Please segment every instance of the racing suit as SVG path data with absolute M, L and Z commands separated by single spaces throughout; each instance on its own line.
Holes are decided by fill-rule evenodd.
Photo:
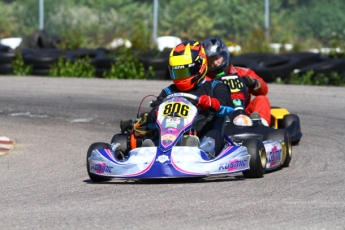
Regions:
M 264 119 L 263 124 L 268 126 L 269 125 L 271 120 L 270 109 L 270 102 L 268 98 L 266 96 L 268 92 L 268 87 L 265 81 L 260 77 L 252 70 L 247 68 L 237 67 L 232 66 L 234 65 L 230 65 L 229 69 L 228 74 L 234 75 L 235 74 L 241 77 L 246 76 L 256 79 L 258 82 L 258 87 L 254 88 L 255 89 L 248 88 L 248 94 L 245 103 L 245 110 L 249 115 L 254 112 L 258 112 L 259 113 L 261 118 Z M 255 97 L 252 101 L 251 99 L 251 95 L 254 95 Z M 264 124 L 266 120 L 267 124 Z M 208 80 L 210 80 L 209 77 Z
M 216 98 L 220 102 L 220 106 L 218 111 L 212 108 L 205 110 L 199 109 L 198 113 L 207 118 L 198 123 L 196 129 L 198 137 L 199 137 L 201 141 L 203 137 L 209 137 L 213 139 L 215 143 L 212 143 L 215 145 L 214 150 L 214 156 L 217 156 L 223 148 L 223 138 L 221 133 L 223 122 L 226 116 L 233 111 L 232 104 L 230 97 L 230 93 L 226 85 L 217 80 L 207 81 L 204 80 L 201 84 L 197 85 L 192 89 L 188 91 L 183 92 L 195 95 L 199 97 L 203 95 L 207 95 L 212 98 Z M 168 95 L 180 92 L 173 83 L 171 85 L 163 89 L 157 98 L 157 100 L 152 103 L 153 108 L 147 116 L 147 123 L 149 124 L 155 122 L 156 118 L 156 114 L 158 107 Z M 202 143 L 199 144 L 202 146 Z

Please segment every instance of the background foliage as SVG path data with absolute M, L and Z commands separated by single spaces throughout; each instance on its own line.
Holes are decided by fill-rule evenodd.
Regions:
M 217 36 L 241 45 L 245 51 L 260 51 L 263 44 L 269 42 L 294 44 L 296 49 L 319 48 L 323 46 L 344 48 L 345 22 L 345 2 L 341 0 L 270 0 L 270 36 L 268 42 L 265 37 L 264 20 L 264 0 L 207 0 L 203 1 L 197 0 L 159 0 L 158 36 L 169 35 L 179 36 L 182 40 L 191 39 L 197 39 L 202 40 L 211 36 Z M 126 38 L 133 42 L 135 47 L 145 47 L 152 46 L 153 10 L 153 0 L 104 0 L 100 1 L 92 0 L 44 0 L 45 29 L 48 34 L 72 39 L 80 38 L 73 42 L 82 47 L 94 48 L 101 46 L 106 47 L 112 39 L 121 37 Z M 38 30 L 38 0 L 0 0 L 0 38 L 9 37 L 21 37 L 29 35 Z

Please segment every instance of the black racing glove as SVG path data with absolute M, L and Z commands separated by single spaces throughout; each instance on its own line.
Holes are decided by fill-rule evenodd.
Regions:
M 243 76 L 242 79 L 244 80 L 247 87 L 252 89 L 256 88 L 257 84 L 257 80 L 253 78 L 251 78 L 248 76 Z

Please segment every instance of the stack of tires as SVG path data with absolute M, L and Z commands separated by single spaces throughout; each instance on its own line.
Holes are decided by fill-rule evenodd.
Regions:
M 10 47 L 2 45 L 0 45 L 0 75 L 12 74 L 13 73 L 13 69 L 12 62 L 15 56 L 15 52 Z
M 159 51 L 149 51 L 142 54 L 137 58 L 143 63 L 145 70 L 148 70 L 150 66 L 153 68 L 154 75 L 154 79 L 159 80 L 166 80 L 170 79 L 168 68 L 168 61 L 170 52 L 171 51 L 167 49 L 161 52 Z
M 32 75 L 43 76 L 49 76 L 49 74 L 50 70 L 55 63 L 58 62 L 59 58 L 64 55 L 63 54 L 61 50 L 55 49 L 28 49 L 26 50 L 22 50 L 21 52 L 25 65 L 31 65 L 33 69 L 32 70 Z
M 233 65 L 238 66 L 249 68 L 253 70 L 268 83 L 274 82 L 277 77 L 279 77 L 284 80 L 288 78 L 289 76 L 298 65 L 299 59 L 293 56 L 289 57 L 274 54 L 266 53 L 248 53 L 246 54 L 240 55 L 233 58 L 232 63 Z
M 102 78 L 104 73 L 106 73 L 110 71 L 112 65 L 116 63 L 118 60 L 118 56 L 117 58 L 115 54 L 111 54 L 111 51 L 103 48 L 98 48 L 96 51 L 96 55 L 91 58 L 91 62 L 94 67 L 95 67 L 96 71 L 96 77 L 101 78 Z
M 314 72 L 313 76 L 320 74 L 329 74 L 334 72 L 341 75 L 345 73 L 345 60 L 341 59 L 334 59 L 326 56 L 322 56 L 318 53 L 306 52 L 294 52 L 292 53 L 279 54 L 261 53 L 249 53 L 233 57 L 230 62 L 235 66 L 249 68 L 253 70 L 268 83 L 273 82 L 279 77 L 283 82 L 288 82 L 289 76 L 293 73 L 300 75 L 306 74 L 309 70 Z

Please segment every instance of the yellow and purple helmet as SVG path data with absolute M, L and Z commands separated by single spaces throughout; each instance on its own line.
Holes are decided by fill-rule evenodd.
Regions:
M 204 79 L 207 71 L 207 60 L 205 51 L 201 43 L 197 41 L 189 41 L 178 44 L 175 48 L 172 49 L 169 58 L 169 64 L 168 66 L 170 75 L 172 79 L 178 90 L 183 92 L 192 89 L 193 87 Z

